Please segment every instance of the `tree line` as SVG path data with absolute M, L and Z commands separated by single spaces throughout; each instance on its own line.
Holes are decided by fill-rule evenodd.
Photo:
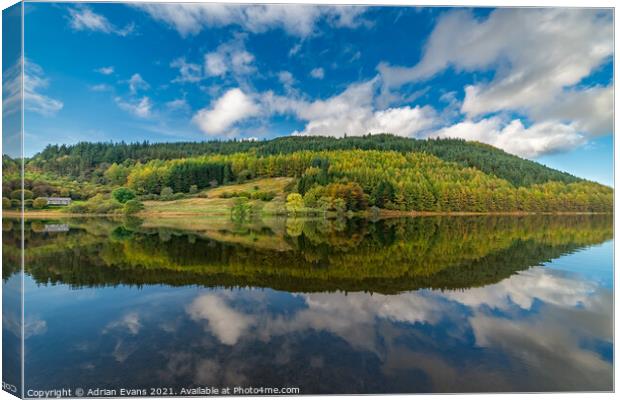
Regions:
M 111 164 L 133 165 L 137 163 L 145 163 L 152 160 L 168 160 L 208 155 L 227 155 L 243 152 L 249 152 L 262 156 L 293 153 L 306 150 L 317 151 L 371 150 L 392 151 L 403 153 L 424 152 L 466 168 L 470 167 L 505 180 L 516 186 L 528 186 L 554 181 L 566 183 L 578 182 L 582 180 L 567 173 L 549 168 L 533 161 L 526 160 L 485 144 L 457 139 L 437 139 L 419 140 L 386 134 L 346 137 L 342 138 L 315 136 L 310 137 L 288 136 L 265 141 L 241 141 L 237 140 L 193 142 L 159 143 L 142 142 L 138 143 L 95 143 L 83 142 L 73 145 L 49 145 L 42 151 L 27 161 L 30 166 L 72 178 L 87 179 L 99 179 Z
M 292 177 L 297 179 L 296 191 L 302 197 L 305 207 L 358 211 L 373 207 L 404 211 L 474 212 L 505 211 L 550 212 L 560 211 L 579 212 L 607 212 L 613 210 L 613 192 L 611 188 L 593 182 L 583 181 L 567 183 L 554 181 L 526 186 L 516 186 L 508 181 L 470 167 L 464 167 L 423 152 L 402 153 L 394 151 L 360 150 L 338 151 L 305 151 L 263 156 L 251 152 L 205 156 L 181 160 L 153 161 L 132 167 L 125 183 L 139 194 L 159 193 L 163 187 L 174 187 L 186 193 L 193 183 L 203 189 L 210 181 L 213 185 L 261 177 Z M 300 205 L 299 197 L 290 199 Z M 188 178 L 194 173 L 201 177 Z

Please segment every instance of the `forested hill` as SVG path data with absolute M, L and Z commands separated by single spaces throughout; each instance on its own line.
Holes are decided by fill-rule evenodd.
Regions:
M 288 136 L 265 141 L 217 141 L 162 143 L 92 143 L 84 142 L 73 145 L 51 145 L 30 159 L 30 165 L 68 177 L 88 176 L 102 164 L 123 163 L 128 161 L 144 163 L 155 159 L 166 160 L 216 154 L 224 155 L 242 152 L 251 152 L 259 156 L 291 153 L 303 150 L 321 151 L 326 150 L 387 150 L 405 153 L 410 152 L 425 152 L 445 161 L 454 162 L 463 167 L 471 167 L 505 180 L 518 187 L 540 184 L 552 181 L 567 183 L 579 182 L 583 180 L 564 172 L 552 169 L 530 160 L 526 160 L 485 144 L 455 139 L 439 139 L 419 140 L 385 134 L 346 138 Z

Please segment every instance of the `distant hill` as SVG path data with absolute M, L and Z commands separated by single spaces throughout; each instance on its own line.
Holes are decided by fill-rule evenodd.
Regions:
M 269 202 L 275 198 L 286 199 L 286 206 L 277 213 L 301 213 L 329 211 L 341 215 L 346 212 L 377 212 L 376 208 L 402 212 L 607 212 L 613 211 L 613 190 L 609 187 L 582 179 L 481 143 L 450 139 L 418 140 L 383 134 L 358 137 L 283 137 L 265 141 L 218 141 L 187 143 L 79 143 L 75 145 L 48 146 L 45 150 L 26 161 L 25 194 L 32 202 L 35 197 L 54 195 L 69 196 L 76 200 L 90 200 L 87 205 L 75 205 L 71 211 L 104 213 L 119 207 L 110 196 L 111 191 L 121 186 L 125 187 L 141 200 L 165 201 L 203 195 L 212 187 L 252 181 L 261 178 L 291 177 L 285 190 L 277 193 L 259 192 L 227 193 L 228 198 L 238 198 L 237 203 L 250 200 Z M 4 157 L 5 177 L 3 184 L 3 206 L 16 207 L 21 197 L 21 181 L 15 161 Z
M 87 175 L 102 163 L 122 163 L 126 160 L 145 162 L 156 159 L 167 160 L 214 154 L 229 154 L 252 151 L 259 155 L 287 154 L 303 150 L 319 151 L 324 150 L 388 150 L 400 152 L 427 152 L 445 161 L 454 162 L 464 167 L 470 167 L 505 180 L 517 187 L 545 183 L 551 181 L 566 183 L 580 182 L 584 180 L 567 173 L 550 168 L 536 162 L 521 158 L 489 145 L 457 139 L 433 139 L 423 140 L 406 138 L 387 134 L 342 138 L 311 136 L 288 136 L 265 141 L 216 141 L 160 143 L 96 143 L 84 142 L 73 145 L 49 145 L 41 152 L 32 157 L 31 161 L 34 165 L 56 173 L 75 177 Z

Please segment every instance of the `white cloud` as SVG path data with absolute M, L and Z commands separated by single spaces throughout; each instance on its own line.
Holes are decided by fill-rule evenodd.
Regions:
M 291 72 L 287 71 L 280 71 L 278 74 L 278 79 L 281 84 L 286 88 L 288 89 L 292 88 L 292 87 L 295 82 L 294 76 L 293 76 Z
M 121 29 L 112 24 L 105 16 L 93 12 L 91 8 L 84 5 L 80 5 L 69 9 L 69 23 L 72 29 L 79 31 L 89 30 L 90 31 L 96 31 L 106 33 L 113 33 L 123 37 L 133 32 L 134 25 L 130 24 Z
M 429 135 L 433 137 L 458 138 L 486 143 L 522 157 L 533 158 L 543 154 L 567 151 L 585 143 L 587 139 L 578 130 L 574 124 L 566 124 L 555 121 L 547 121 L 534 124 L 526 128 L 520 120 L 516 119 L 511 121 L 507 124 L 499 117 L 492 117 L 475 122 L 468 120 L 443 128 Z
M 109 323 L 104 330 L 104 334 L 113 329 L 121 328 L 126 330 L 133 335 L 137 335 L 139 333 L 142 326 L 139 316 L 136 312 L 132 312 L 125 315 L 120 319 Z
M 298 54 L 302 47 L 302 43 L 296 43 L 289 51 L 288 56 L 291 57 L 297 54 Z
M 253 64 L 255 59 L 253 55 L 245 49 L 244 36 L 237 36 L 231 41 L 221 44 L 215 51 L 205 54 L 205 74 L 208 76 L 216 76 L 220 77 L 230 73 L 237 78 L 241 76 L 253 73 L 256 69 Z
M 539 123 L 551 118 L 571 123 L 584 134 L 610 133 L 612 129 L 611 106 L 612 87 L 567 89 L 577 84 L 613 55 L 613 20 L 610 13 L 594 9 L 498 9 L 481 21 L 470 12 L 462 10 L 447 12 L 440 18 L 427 43 L 421 61 L 413 67 L 395 67 L 384 64 L 379 65 L 385 92 L 407 83 L 427 79 L 449 67 L 466 71 L 481 71 L 494 70 L 495 74 L 491 81 L 467 86 L 461 111 L 472 117 L 507 110 L 521 112 Z M 584 109 L 577 105 L 583 100 Z M 595 101 L 586 104 L 587 99 Z
M 19 111 L 21 106 L 21 72 L 22 62 L 21 64 L 21 58 L 9 68 L 2 73 L 2 88 L 3 110 L 3 114 L 5 117 Z
M 225 57 L 224 55 L 217 52 L 213 52 L 205 54 L 205 70 L 208 76 L 220 76 L 224 75 L 227 71 L 227 67 Z
M 361 25 L 369 25 L 360 17 L 365 11 L 365 7 L 346 6 L 279 5 L 275 4 L 271 5 L 199 4 L 136 4 L 137 7 L 143 10 L 156 20 L 163 22 L 173 27 L 183 36 L 198 34 L 205 27 L 219 27 L 231 25 L 236 25 L 252 33 L 261 33 L 273 29 L 282 29 L 290 35 L 300 37 L 305 37 L 316 33 L 316 26 L 319 20 L 323 19 L 332 26 L 337 27 L 355 28 Z
M 233 71 L 238 74 L 248 74 L 254 71 L 254 67 L 251 65 L 254 60 L 254 56 L 250 53 L 245 50 L 240 51 L 231 53 L 231 57 L 230 58 Z
M 170 109 L 171 110 L 189 110 L 189 105 L 185 99 L 176 99 L 166 103 L 166 107 Z
M 28 315 L 25 319 L 23 329 L 23 335 L 25 340 L 33 336 L 41 335 L 47 333 L 47 321 L 43 320 L 36 316 Z
M 579 344 L 591 339 L 613 341 L 613 325 L 610 318 L 613 313 L 612 293 L 593 282 L 576 278 L 572 275 L 536 266 L 495 284 L 463 291 L 443 291 L 443 295 L 471 308 L 472 314 L 468 319 L 475 337 L 476 346 L 501 350 L 530 366 L 535 366 L 547 382 L 566 382 L 566 376 L 574 377 L 574 381 L 595 383 L 593 387 L 604 387 L 608 385 L 612 365 L 603 359 L 595 352 Z M 537 299 L 540 305 L 536 312 L 523 314 L 518 318 L 507 318 L 485 311 L 489 309 L 498 309 L 509 315 L 521 315 L 515 309 L 531 311 Z
M 324 77 L 324 69 L 320 67 L 319 67 L 311 70 L 310 74 L 313 78 L 318 79 L 323 79 Z
M 95 70 L 95 71 L 100 73 L 104 75 L 112 75 L 110 74 L 114 73 L 114 68 L 113 66 L 109 66 L 107 67 L 102 67 Z
M 138 117 L 143 118 L 149 117 L 151 114 L 152 105 L 151 100 L 145 96 L 141 98 L 134 100 L 124 100 L 120 97 L 116 97 L 115 100 L 118 106 L 122 109 Z
M 196 321 L 207 320 L 209 329 L 223 344 L 232 345 L 236 344 L 239 339 L 255 322 L 253 317 L 237 311 L 229 306 L 219 297 L 213 294 L 208 294 L 197 297 L 188 307 L 187 311 L 191 318 Z
M 477 288 L 472 288 L 465 291 L 444 291 L 443 295 L 464 305 L 477 308 L 483 306 L 506 310 L 515 305 L 525 310 L 530 310 L 537 298 L 547 304 L 565 308 L 570 308 L 589 303 L 591 294 L 595 291 L 596 285 L 592 282 L 576 279 L 571 276 L 564 276 L 543 267 L 534 267 L 514 275 L 495 284 Z
M 328 136 L 363 135 L 369 133 L 391 133 L 402 136 L 416 136 L 433 127 L 437 121 L 436 113 L 432 107 L 408 106 L 377 111 L 373 105 L 373 101 L 376 90 L 377 79 L 364 82 L 351 85 L 343 92 L 328 99 L 309 102 L 304 100 L 279 96 L 269 92 L 263 95 L 263 102 L 266 109 L 273 113 L 291 113 L 307 123 L 304 129 L 293 133 L 300 135 L 323 135 Z
M 179 69 L 179 76 L 172 81 L 175 82 L 190 82 L 192 83 L 200 81 L 203 77 L 202 72 L 202 68 L 200 65 L 186 62 L 185 58 L 179 58 L 170 63 L 170 67 Z
M 150 86 L 141 76 L 140 74 L 136 73 L 132 75 L 132 76 L 128 81 L 130 91 L 132 94 L 136 94 L 138 90 L 147 90 Z
M 469 11 L 460 10 L 448 12 L 441 16 L 426 44 L 422 60 L 414 67 L 393 67 L 383 63 L 380 67 L 386 86 L 395 87 L 408 82 L 429 78 L 451 66 L 458 70 L 475 71 L 501 65 L 500 80 L 510 77 L 518 80 L 526 78 L 543 83 L 543 79 L 549 79 L 548 85 L 561 87 L 576 83 L 613 53 L 612 32 L 612 20 L 595 9 L 549 9 L 499 9 L 493 12 L 485 20 L 479 20 Z
M 43 69 L 38 65 L 26 59 L 24 71 L 24 106 L 25 110 L 33 111 L 42 115 L 48 116 L 56 114 L 59 110 L 63 108 L 63 102 L 45 95 L 39 92 L 49 86 L 49 82 L 44 73 Z M 20 86 L 18 80 L 17 85 L 18 90 Z M 17 69 L 19 74 L 19 62 Z M 15 85 L 10 86 L 14 90 Z M 20 78 L 18 73 L 17 78 Z
M 246 95 L 240 88 L 235 88 L 229 90 L 212 104 L 211 108 L 205 108 L 200 110 L 194 115 L 193 120 L 203 132 L 209 135 L 217 135 L 225 133 L 238 122 L 259 115 L 260 109 L 250 96 Z
M 112 89 L 113 88 L 109 85 L 105 84 L 95 84 L 97 85 L 93 85 L 89 86 L 89 89 L 93 91 L 100 92 L 111 91 Z
M 417 323 L 437 323 L 451 305 L 437 301 L 436 297 L 423 292 L 409 292 L 396 295 L 389 295 L 375 294 L 371 296 L 366 293 L 323 293 L 303 294 L 298 296 L 308 306 L 288 317 L 279 317 L 261 316 L 255 333 L 265 341 L 271 337 L 309 330 L 330 332 L 342 338 L 354 347 L 363 348 L 373 351 L 377 351 L 376 324 L 378 320 L 386 320 L 394 322 Z
M 569 90 L 565 91 L 555 100 L 530 111 L 532 118 L 537 121 L 547 119 L 555 119 L 566 122 L 572 122 L 579 131 L 595 135 L 603 135 L 613 132 L 613 114 L 614 110 L 613 103 L 613 85 L 604 87 L 600 86 L 596 86 L 580 90 Z

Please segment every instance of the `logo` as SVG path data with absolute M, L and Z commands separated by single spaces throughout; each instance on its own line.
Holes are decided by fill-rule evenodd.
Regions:
M 2 389 L 10 392 L 15 393 L 17 392 L 17 388 L 15 385 L 4 382 L 2 382 Z

